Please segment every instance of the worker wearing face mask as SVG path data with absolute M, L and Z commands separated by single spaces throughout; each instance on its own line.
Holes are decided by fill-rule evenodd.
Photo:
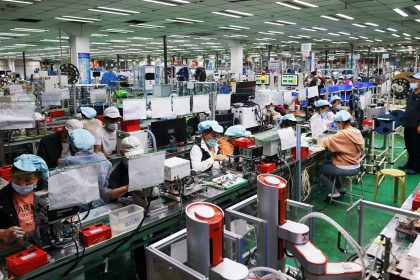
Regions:
M 12 168 L 12 180 L 7 186 L 0 190 L 0 240 L 9 243 L 16 241 L 17 239 L 22 240 L 25 234 L 35 231 L 35 223 L 33 213 L 33 206 L 34 200 L 33 193 L 47 188 L 47 182 L 49 174 L 46 162 L 38 156 L 29 154 L 23 154 L 15 159 Z
M 362 151 L 364 150 L 364 138 L 359 130 L 351 126 L 352 117 L 349 112 L 343 110 L 334 115 L 334 121 L 339 129 L 340 131 L 333 135 L 326 138 L 321 139 L 321 145 L 323 146 L 332 153 L 332 163 L 328 162 L 323 164 L 318 167 L 318 174 L 320 174 L 320 182 L 332 192 L 333 188 L 333 176 L 351 176 L 356 175 L 359 171 Z M 336 181 L 335 192 L 325 198 L 326 203 L 330 201 L 331 197 L 336 198 L 340 197 L 344 190 L 339 177 Z
M 321 118 L 324 120 L 328 120 L 328 113 L 330 109 L 331 105 L 328 101 L 324 100 L 318 100 L 314 102 L 315 112 L 312 116 L 311 115 L 310 121 L 316 118 Z
M 75 119 L 71 119 L 66 122 L 62 131 L 58 131 L 41 139 L 37 154 L 39 156 L 46 162 L 49 168 L 55 168 L 58 164 L 62 162 L 64 158 L 70 156 L 69 144 L 69 140 L 68 136 L 71 131 L 78 128 L 83 128 L 83 123 L 80 121 Z
M 84 129 L 75 129 L 69 135 L 72 156 L 65 158 L 63 162 L 57 167 L 58 169 L 73 166 L 77 166 L 89 164 L 94 164 L 99 166 L 98 183 L 100 196 L 101 200 L 93 201 L 93 208 L 95 208 L 110 202 L 113 198 L 113 190 L 106 188 L 106 181 L 111 171 L 112 165 L 103 154 L 90 151 L 95 143 L 95 138 L 90 132 Z
M 201 140 L 193 146 L 190 152 L 190 157 L 192 170 L 198 173 L 208 171 L 212 171 L 217 172 L 220 168 L 220 162 L 221 162 L 227 159 L 227 157 L 220 154 L 219 149 L 218 140 L 223 132 L 223 127 L 219 125 L 217 121 L 204 121 L 198 124 L 198 131 L 201 135 Z
M 405 145 L 407 150 L 408 158 L 407 163 L 399 168 L 406 171 L 407 174 L 412 175 L 420 173 L 420 73 L 410 76 L 411 80 L 410 86 L 411 92 L 407 99 L 406 105 L 406 109 L 404 115 L 401 120 L 404 127 L 404 135 Z
M 118 109 L 114 107 L 108 107 L 104 112 L 104 126 L 96 131 L 95 136 L 95 142 L 94 151 L 98 153 L 103 153 L 106 157 L 116 153 L 117 138 L 117 134 L 118 124 L 121 117 Z

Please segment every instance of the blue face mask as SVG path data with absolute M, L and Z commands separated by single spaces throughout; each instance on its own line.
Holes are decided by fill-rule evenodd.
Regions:
M 206 142 L 208 146 L 212 147 L 216 147 L 218 142 L 217 140 L 211 139 L 209 140 L 206 141 Z
M 417 88 L 417 83 L 410 83 L 410 89 L 412 90 L 416 90 Z
M 323 119 L 327 119 L 328 117 L 328 113 L 321 113 L 321 118 Z
M 338 105 L 334 108 L 338 111 L 340 111 L 342 107 L 341 105 Z
M 32 191 L 37 187 L 37 185 L 36 183 L 31 185 L 25 186 L 20 186 L 12 182 L 12 188 L 18 193 L 22 195 L 24 195 L 28 194 Z
M 108 124 L 107 127 L 110 131 L 116 131 L 118 128 L 118 124 L 114 123 L 110 124 Z

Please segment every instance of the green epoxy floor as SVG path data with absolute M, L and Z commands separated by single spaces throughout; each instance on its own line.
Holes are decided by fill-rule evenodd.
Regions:
M 314 242 L 328 257 L 329 261 L 344 261 L 353 253 L 345 254 L 341 253 L 337 248 L 337 231 L 327 223 L 317 219 L 314 223 Z M 334 203 L 330 204 L 326 204 L 323 200 L 328 193 L 325 188 L 315 190 L 307 203 L 313 204 L 318 211 L 320 210 L 344 227 L 346 224 L 346 211 L 348 207 L 345 205 Z M 387 212 L 369 209 L 366 213 L 365 218 L 363 236 L 363 245 L 366 245 L 373 241 L 381 231 L 392 218 L 392 215 Z M 380 187 L 377 198 L 377 202 L 396 207 L 400 207 L 399 200 L 398 203 L 394 203 L 393 196 L 394 183 L 393 178 L 385 178 Z M 367 174 L 363 176 L 364 193 L 365 200 L 373 201 L 373 196 L 375 184 L 375 175 Z M 407 198 L 420 182 L 420 175 L 406 175 L 406 196 Z M 348 219 L 350 233 L 355 239 L 357 232 L 357 212 L 353 210 Z M 406 163 L 406 154 L 398 160 L 394 166 L 395 168 Z M 360 185 L 353 182 L 353 192 L 361 195 Z M 403 139 L 397 136 L 396 146 L 404 146 Z M 345 201 L 349 201 L 348 195 L 345 199 Z M 355 197 L 353 201 L 358 200 Z

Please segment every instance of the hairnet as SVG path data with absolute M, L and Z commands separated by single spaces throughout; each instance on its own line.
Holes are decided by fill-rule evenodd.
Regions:
M 336 95 L 335 95 L 331 97 L 330 100 L 330 104 L 333 104 L 336 100 L 340 100 L 341 101 L 342 100 L 340 96 Z
M 297 120 L 293 114 L 287 114 L 283 116 L 282 116 L 280 120 L 280 123 L 282 123 L 287 120 L 297 122 Z
M 95 109 L 90 107 L 81 107 L 80 109 L 82 114 L 87 118 L 90 119 L 92 119 L 96 117 L 97 113 Z
M 48 167 L 46 163 L 41 157 L 31 154 L 22 154 L 22 155 L 16 158 L 15 159 L 13 164 L 15 168 L 16 168 L 20 170 L 28 172 L 39 172 L 41 175 L 42 179 L 47 180 L 49 176 L 49 174 Z
M 208 121 L 204 121 L 199 123 L 198 126 L 198 132 L 201 134 L 205 132 L 206 130 L 210 129 L 215 132 L 219 133 L 223 133 L 223 127 L 219 125 L 217 121 L 213 121 L 209 120 Z
M 326 100 L 318 100 L 314 102 L 315 107 L 320 108 L 318 107 L 327 106 L 331 107 L 331 104 Z
M 243 137 L 251 134 L 249 133 L 251 132 L 246 131 L 246 128 L 241 125 L 235 125 L 226 129 L 224 136 L 235 138 L 236 137 Z
M 93 135 L 88 131 L 84 129 L 76 129 L 69 133 L 69 135 L 70 141 L 74 148 L 78 150 L 88 150 L 93 147 L 95 143 L 95 139 Z
M 332 119 L 336 122 L 342 122 L 352 120 L 352 116 L 351 115 L 348 111 L 344 110 L 341 110 L 334 115 L 334 119 Z

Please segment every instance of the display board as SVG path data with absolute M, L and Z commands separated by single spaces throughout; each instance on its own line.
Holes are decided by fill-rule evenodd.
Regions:
M 297 86 L 298 84 L 298 75 L 294 74 L 282 74 L 281 77 L 281 86 Z

